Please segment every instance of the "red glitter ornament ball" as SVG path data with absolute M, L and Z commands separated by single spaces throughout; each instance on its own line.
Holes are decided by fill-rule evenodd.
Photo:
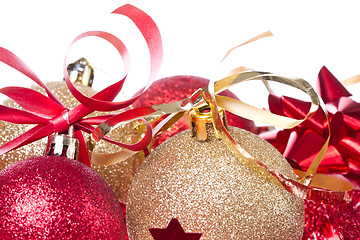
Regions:
M 207 86 L 209 82 L 208 79 L 200 77 L 188 75 L 178 75 L 160 79 L 154 82 L 150 87 L 133 105 L 135 107 L 147 106 L 151 105 L 167 103 L 181 100 L 188 97 L 198 89 Z M 259 130 L 256 126 L 253 121 L 248 120 L 235 115 L 227 111 L 226 113 L 228 125 L 237 127 L 258 134 Z M 175 123 L 171 128 L 161 135 L 154 144 L 153 147 L 157 146 L 175 134 L 190 128 L 190 121 L 183 118 Z M 220 95 L 238 99 L 235 94 L 228 90 L 224 90 Z
M 80 162 L 61 156 L 38 156 L 19 161 L 0 172 L 0 239 L 108 239 L 125 239 L 125 225 L 120 204 L 108 184 L 93 170 Z

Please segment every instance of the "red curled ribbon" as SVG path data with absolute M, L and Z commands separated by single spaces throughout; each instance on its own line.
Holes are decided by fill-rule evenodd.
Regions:
M 162 43 L 160 33 L 154 21 L 145 13 L 139 9 L 131 5 L 127 4 L 115 10 L 111 13 L 124 15 L 133 21 L 142 34 L 147 44 L 150 54 L 151 66 L 148 84 L 138 94 L 127 100 L 122 102 L 112 102 L 117 95 L 121 90 L 126 77 L 102 90 L 90 98 L 85 96 L 74 87 L 69 78 L 67 71 L 66 59 L 64 65 L 64 78 L 69 89 L 74 96 L 81 104 L 71 110 L 66 108 L 45 85 L 30 69 L 27 65 L 14 54 L 4 48 L 0 48 L 0 60 L 11 67 L 24 74 L 45 90 L 48 96 L 45 96 L 31 89 L 20 87 L 7 87 L 0 89 L 0 93 L 5 95 L 20 105 L 24 110 L 15 109 L 7 106 L 0 105 L 0 120 L 18 124 L 36 124 L 36 126 L 18 137 L 0 147 L 0 154 L 3 154 L 54 133 L 59 133 L 66 132 L 71 124 L 75 127 L 75 137 L 79 139 L 80 143 L 79 154 L 79 160 L 85 164 L 90 165 L 89 157 L 85 141 L 80 130 L 90 133 L 95 129 L 92 126 L 109 118 L 111 115 L 98 118 L 83 118 L 94 111 L 109 111 L 118 110 L 127 107 L 137 99 L 151 84 L 160 67 L 162 59 Z M 74 40 L 70 46 L 77 41 L 83 38 L 93 36 L 99 37 L 107 41 L 113 45 L 121 56 L 127 73 L 129 69 L 130 61 L 127 49 L 121 40 L 109 33 L 100 31 L 90 31 L 80 35 Z M 129 148 L 135 151 L 139 151 L 145 149 L 151 141 L 151 128 L 147 123 L 147 130 L 143 140 L 132 145 L 123 144 L 106 137 L 104 139 L 120 146 Z

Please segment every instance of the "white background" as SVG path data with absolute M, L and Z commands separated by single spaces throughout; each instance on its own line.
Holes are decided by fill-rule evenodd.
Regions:
M 158 0 L 124 1 L 104 0 L 100 1 L 85 0 L 41 1 L 12 0 L 0 2 L 0 45 L 13 52 L 29 65 L 32 70 L 44 81 L 57 81 L 62 79 L 62 68 L 67 49 L 72 40 L 82 32 L 92 30 L 105 30 L 117 35 L 129 47 L 133 65 L 125 91 L 125 95 L 129 95 L 146 82 L 148 71 L 147 59 L 148 54 L 140 35 L 127 19 L 110 15 L 111 11 L 126 3 L 131 3 L 149 14 L 157 23 L 163 38 L 164 52 L 164 60 L 158 78 L 181 74 L 193 75 L 216 79 L 220 75 L 237 66 L 245 66 L 257 70 L 268 71 L 287 76 L 297 76 L 305 79 L 314 85 L 320 68 L 325 65 L 340 81 L 360 73 L 360 23 L 359 4 L 355 1 L 269 1 L 263 0 L 239 1 L 231 0 L 214 1 L 192 0 L 174 1 Z M 70 50 L 68 62 L 84 56 L 92 63 L 98 73 L 95 88 L 100 88 L 116 80 L 122 76 L 122 64 L 120 58 L 108 44 L 98 39 L 88 39 L 77 42 Z M 11 85 L 30 86 L 32 83 L 3 64 L 0 64 L 0 87 Z M 274 37 L 263 39 L 239 49 L 217 70 L 221 59 L 227 50 L 267 30 L 272 30 Z M 259 82 L 254 85 L 242 86 L 240 90 L 234 90 L 242 100 L 266 103 L 266 98 L 258 100 L 258 96 L 263 96 L 262 87 Z M 355 87 L 352 94 L 359 95 Z

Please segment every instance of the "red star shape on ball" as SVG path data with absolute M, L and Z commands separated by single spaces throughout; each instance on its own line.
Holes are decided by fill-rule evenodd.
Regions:
M 185 233 L 180 223 L 176 218 L 172 218 L 171 220 L 165 229 L 154 228 L 150 228 L 149 230 L 154 240 L 199 240 L 202 235 L 201 233 Z

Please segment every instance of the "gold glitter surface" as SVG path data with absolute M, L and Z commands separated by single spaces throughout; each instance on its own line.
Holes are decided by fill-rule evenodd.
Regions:
M 112 165 L 108 165 L 100 166 L 101 165 L 92 164 L 92 168 L 100 174 L 110 185 L 117 196 L 120 202 L 126 203 L 128 189 L 129 189 L 131 182 L 136 172 L 144 160 L 144 156 L 143 152 L 140 152 L 135 155 L 124 161 Z M 119 127 L 110 132 L 109 136 L 115 139 L 124 143 L 130 144 L 139 141 L 143 132 L 141 129 L 135 130 L 132 123 L 130 123 Z M 93 152 L 98 153 L 113 153 L 121 150 L 121 148 L 113 144 L 108 143 L 104 141 L 100 141 L 96 146 Z
M 136 174 L 129 191 L 127 210 L 127 224 L 129 237 L 133 240 L 138 239 L 143 240 L 152 239 L 148 228 L 165 228 L 172 218 L 177 218 L 186 232 L 203 233 L 201 240 L 208 239 L 301 239 L 304 227 L 304 201 L 260 177 L 236 160 L 221 140 L 216 140 L 212 132 L 210 141 L 200 142 L 191 137 L 190 129 L 176 135 L 156 148 L 144 162 Z M 229 132 L 233 137 L 246 151 L 271 168 L 294 180 L 295 174 L 290 166 L 278 151 L 268 143 L 254 134 L 238 128 L 230 127 Z
M 136 171 L 142 162 L 144 158 L 143 154 L 138 154 L 123 162 L 108 166 L 100 166 L 93 164 L 92 168 L 96 171 L 109 183 L 119 200 L 119 201 L 124 202 L 126 201 L 126 195 L 132 179 Z M 46 139 L 42 139 L 12 151 L 6 154 L 0 155 L 0 171 L 6 167 L 20 160 L 35 156 L 43 155 L 43 151 L 46 143 Z M 68 108 L 73 108 L 80 104 L 72 95 L 68 89 L 66 83 L 62 81 L 60 82 L 51 82 L 45 83 L 60 101 Z M 33 125 L 19 125 L 0 121 L 0 145 L 1 145 L 13 139 L 31 128 Z M 132 143 L 138 140 L 140 135 L 142 134 L 141 130 L 134 130 L 131 125 L 126 125 L 111 132 L 109 136 L 125 143 Z M 94 152 L 101 153 L 107 153 L 119 151 L 119 147 L 113 144 L 102 141 L 95 147 Z M 73 83 L 77 89 L 87 96 L 91 96 L 96 93 L 91 87 L 85 86 L 79 83 Z M 9 99 L 4 101 L 4 105 L 20 109 L 22 108 L 13 101 Z M 45 94 L 44 90 L 38 86 L 34 86 L 30 88 Z M 88 116 L 97 116 L 103 114 L 96 112 Z M 84 133 L 85 140 L 88 134 Z

